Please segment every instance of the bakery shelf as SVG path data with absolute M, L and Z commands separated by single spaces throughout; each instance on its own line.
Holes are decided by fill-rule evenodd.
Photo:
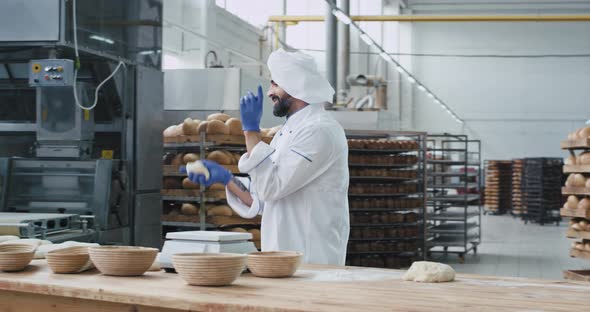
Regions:
M 570 249 L 570 256 L 573 257 L 588 260 L 590 260 L 590 252 L 582 251 L 575 249 L 571 248 L 573 249 Z
M 401 222 L 397 223 L 355 223 L 350 225 L 350 227 L 382 227 L 386 228 L 395 227 L 417 227 L 422 225 L 422 223 L 420 222 L 414 222 L 410 223 L 406 222 Z
M 475 217 L 479 217 L 481 213 L 477 212 L 470 212 L 466 210 L 462 211 L 444 211 L 440 213 L 430 213 L 428 214 L 428 218 L 429 220 L 452 221 L 462 221 L 465 219 L 469 219 Z
M 590 270 L 566 270 L 564 271 L 563 272 L 564 278 L 569 280 L 578 281 L 590 282 Z
M 179 172 L 178 166 L 170 165 L 163 165 L 163 176 L 166 177 L 186 177 L 187 175 Z M 240 173 L 240 172 L 237 165 L 221 165 L 224 167 L 229 170 L 233 173 Z
M 464 195 L 438 195 L 431 197 L 428 198 L 429 201 L 438 201 L 457 202 L 463 202 L 467 203 L 476 201 L 480 199 L 479 195 L 470 194 L 466 194 Z
M 590 173 L 590 165 L 564 165 L 563 168 L 563 172 L 566 173 Z
M 479 224 L 475 222 L 466 223 L 460 222 L 462 223 L 445 223 L 434 226 L 428 228 L 428 233 L 439 234 L 458 234 L 463 235 L 465 231 L 469 232 L 479 228 Z
M 398 251 L 357 251 L 351 252 L 353 251 L 347 251 L 347 255 L 394 255 L 402 257 L 409 257 L 416 256 L 418 252 Z
M 209 225 L 219 226 L 234 225 L 257 225 L 261 223 L 261 218 L 257 217 L 252 219 L 245 219 L 238 216 L 208 216 L 205 223 Z M 197 226 L 200 222 L 200 217 L 197 215 L 192 216 L 178 215 L 174 216 L 166 215 L 161 215 L 161 221 L 163 225 L 167 225 L 171 222 L 190 224 Z M 165 224 L 164 222 L 169 223 Z
M 580 209 L 573 209 L 561 208 L 560 211 L 560 215 L 566 217 L 579 217 L 583 218 L 590 219 L 590 210 Z
M 476 177 L 480 174 L 477 172 L 466 172 L 468 173 L 462 172 L 442 172 L 428 171 L 427 174 L 428 176 L 437 177 Z
M 416 182 L 421 180 L 416 178 L 395 177 L 391 177 L 371 176 L 350 176 L 350 180 L 352 181 L 371 182 L 385 182 L 383 183 L 392 182 Z
M 585 139 L 570 140 L 562 141 L 561 144 L 561 149 L 590 149 L 590 137 Z
M 408 196 L 423 195 L 423 193 L 418 192 L 415 192 L 411 193 L 395 193 L 375 194 L 348 194 L 349 197 L 367 198 L 378 197 L 403 197 Z
M 585 239 L 590 240 L 590 232 L 588 231 L 577 231 L 570 228 L 570 230 L 569 228 L 566 235 L 568 238 L 581 239 Z
M 443 160 L 428 159 L 427 162 L 429 164 L 443 165 L 452 166 L 479 166 L 480 164 L 476 162 L 469 161 Z
M 411 237 L 396 237 L 370 238 L 349 238 L 349 242 L 373 241 L 412 241 L 419 240 L 423 239 L 423 236 L 415 236 Z
M 441 189 L 442 188 L 454 188 L 452 189 L 459 188 L 466 188 L 470 189 L 473 188 L 477 188 L 480 186 L 476 183 L 447 183 L 445 184 L 429 184 L 429 188 L 433 188 L 431 189 L 437 188 Z
M 420 206 L 418 207 L 414 207 L 394 208 L 349 208 L 350 213 L 351 212 L 401 212 L 406 211 L 421 210 L 425 207 Z
M 581 187 L 562 187 L 562 194 L 567 195 L 590 195 L 590 190 L 589 188 Z
M 349 152 L 358 153 L 366 153 L 387 154 L 408 153 L 413 153 L 421 151 L 418 149 L 365 149 L 353 148 L 349 148 Z
M 428 169 L 427 174 L 428 178 L 427 183 L 428 196 L 426 202 L 428 209 L 427 218 L 430 224 L 426 230 L 429 236 L 429 252 L 438 252 L 439 247 L 443 252 L 457 253 L 462 261 L 464 255 L 471 251 L 476 252 L 476 245 L 472 242 L 481 240 L 481 206 L 479 193 L 481 189 L 480 173 L 481 169 L 481 141 L 469 139 L 466 134 L 428 134 L 428 150 L 432 156 L 427 161 Z M 458 190 L 470 190 L 469 194 L 451 194 L 453 189 Z M 452 252 L 448 247 L 453 247 Z
M 429 248 L 436 247 L 452 247 L 450 246 L 459 247 L 463 247 L 470 244 L 479 244 L 479 236 L 474 234 L 468 236 L 466 241 L 463 235 L 456 236 L 454 235 L 442 235 L 435 237 L 428 241 Z
M 161 189 L 161 195 L 171 198 L 177 197 L 178 198 L 184 197 L 187 198 L 193 197 L 194 198 L 201 196 L 201 191 L 196 189 Z M 204 195 L 208 199 L 221 200 L 226 198 L 226 194 L 225 191 L 218 190 L 210 191 L 212 190 L 207 190 Z
M 405 164 L 369 164 L 353 163 L 349 163 L 348 167 L 353 167 L 374 168 L 407 168 L 414 167 L 418 164 L 417 163 Z

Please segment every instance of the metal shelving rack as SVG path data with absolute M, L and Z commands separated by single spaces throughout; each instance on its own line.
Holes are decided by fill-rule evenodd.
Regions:
M 206 213 L 208 205 L 226 203 L 225 195 L 225 191 L 214 191 L 206 190 L 202 184 L 199 190 L 189 190 L 179 189 L 177 194 L 168 194 L 164 189 L 162 195 L 162 203 L 164 207 L 169 203 L 173 202 L 180 203 L 199 203 L 199 222 L 179 220 L 170 221 L 166 220 L 161 221 L 163 226 L 170 230 L 218 230 L 223 227 L 242 226 L 259 228 L 260 222 L 260 218 L 248 220 L 237 216 L 227 217 L 208 217 Z M 226 136 L 220 140 L 216 140 L 219 135 L 208 136 L 206 133 L 202 133 L 196 137 L 191 137 L 191 140 L 175 142 L 164 142 L 164 151 L 178 153 L 189 152 L 199 154 L 200 159 L 206 159 L 207 153 L 216 150 L 222 150 L 234 152 L 241 152 L 245 153 L 246 149 L 245 144 L 243 144 L 243 137 Z M 184 176 L 180 174 L 176 171 L 167 173 L 165 169 L 163 177 L 171 177 L 180 178 Z M 229 169 L 237 176 L 248 176 L 237 171 L 236 166 L 225 166 Z M 165 235 L 166 229 L 163 234 Z
M 346 132 L 348 139 L 366 140 L 411 141 L 416 143 L 413 148 L 361 148 L 349 146 L 349 160 L 350 178 L 349 199 L 351 218 L 351 232 L 347 257 L 347 265 L 396 268 L 408 266 L 414 259 L 425 259 L 426 241 L 426 209 L 425 205 L 426 191 L 426 134 L 422 132 L 370 131 L 351 131 Z M 412 190 L 385 193 L 369 189 L 362 192 L 353 192 L 355 183 L 360 183 L 367 187 L 387 186 L 407 188 Z M 390 158 L 409 156 L 416 156 L 414 163 L 389 163 Z M 365 157 L 363 162 L 354 162 L 354 155 Z M 386 219 L 390 216 L 399 220 Z M 385 220 L 377 220 L 380 216 Z M 361 216 L 368 220 L 362 220 Z
M 428 176 L 427 182 L 428 196 L 427 204 L 428 208 L 428 255 L 435 253 L 454 253 L 458 254 L 460 261 L 464 262 L 464 255 L 471 251 L 477 253 L 477 248 L 481 241 L 481 218 L 482 210 L 480 197 L 481 183 L 481 142 L 477 140 L 471 140 L 465 135 L 441 134 L 428 134 L 428 147 L 429 159 L 427 160 Z

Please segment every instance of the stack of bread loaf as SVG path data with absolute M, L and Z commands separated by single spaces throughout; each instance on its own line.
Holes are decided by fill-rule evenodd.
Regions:
M 418 160 L 417 156 L 413 155 L 404 155 L 398 156 L 392 155 L 356 154 L 349 154 L 349 164 L 370 165 L 411 165 L 416 164 Z
M 393 177 L 398 178 L 413 179 L 417 178 L 417 172 L 414 170 L 395 170 L 384 168 L 360 168 L 354 167 L 349 169 L 349 175 L 352 176 L 380 177 Z
M 585 151 L 576 156 L 572 155 L 570 155 L 567 159 L 565 163 L 567 165 L 590 165 L 590 152 Z
M 571 218 L 569 222 L 570 229 L 571 229 L 575 231 L 581 231 L 590 232 L 590 222 L 587 220 L 583 218 Z
M 525 212 L 523 204 L 524 203 L 522 193 L 523 171 L 524 162 L 523 159 L 513 159 L 512 162 L 512 206 L 511 204 L 512 213 L 516 215 L 520 215 Z
M 569 187 L 586 188 L 590 189 L 590 179 L 589 179 L 584 175 L 580 173 L 573 173 L 569 174 L 564 186 Z
M 206 120 L 202 121 L 197 119 L 187 118 L 181 123 L 177 125 L 171 125 L 163 131 L 163 136 L 166 137 L 189 136 L 195 136 L 204 133 L 208 134 L 231 135 L 243 136 L 242 124 L 240 120 L 224 113 L 215 113 L 208 116 Z M 260 132 L 263 138 L 268 138 L 272 137 L 280 130 L 282 126 L 278 126 L 270 128 L 262 128 Z
M 175 221 L 181 221 L 185 222 L 198 221 L 198 217 L 200 212 L 200 207 L 198 203 L 183 203 L 181 204 L 173 204 L 166 209 L 165 209 L 164 213 L 168 215 L 173 217 L 180 216 L 185 216 L 190 218 L 176 218 Z M 228 217 L 236 215 L 234 211 L 227 205 L 223 204 L 218 204 L 212 205 L 207 205 L 207 210 L 206 214 L 208 217 L 217 216 L 228 216 Z
M 352 194 L 362 195 L 363 194 L 380 194 L 403 193 L 413 193 L 417 191 L 417 185 L 412 183 L 413 184 L 370 184 L 356 183 L 349 186 L 349 193 Z
M 423 206 L 423 200 L 420 198 L 406 198 L 384 197 L 375 197 L 377 198 L 359 199 L 349 199 L 349 206 L 351 211 L 356 209 L 360 210 L 365 209 L 372 209 L 395 210 L 406 210 L 410 209 L 419 208 Z
M 580 242 L 573 242 L 572 245 L 572 249 L 585 252 L 590 253 L 590 240 L 586 239 L 584 239 Z
M 576 131 L 569 133 L 567 137 L 569 141 L 570 140 L 575 140 L 586 139 L 590 138 L 590 126 L 588 126 L 576 130 Z
M 163 159 L 163 165 L 170 165 L 176 168 L 182 165 L 199 160 L 200 158 L 199 154 L 193 153 L 181 153 L 177 154 L 166 154 Z M 207 159 L 214 161 L 222 165 L 237 165 L 239 161 L 240 155 L 239 153 L 234 153 L 222 150 L 216 150 L 207 154 Z M 180 179 L 177 177 L 167 176 L 163 178 L 163 189 L 178 189 L 182 188 L 187 189 L 200 189 L 199 185 L 192 183 L 188 178 Z M 208 189 L 213 190 L 224 190 L 223 185 L 218 184 L 214 184 Z
M 564 204 L 563 208 L 570 210 L 574 210 L 578 209 L 584 211 L 589 211 L 590 209 L 590 200 L 588 197 L 572 195 L 569 195 L 566 202 Z

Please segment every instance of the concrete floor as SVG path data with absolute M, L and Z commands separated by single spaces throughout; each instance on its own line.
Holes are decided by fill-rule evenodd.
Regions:
M 574 240 L 564 237 L 569 222 L 565 218 L 558 227 L 554 224 L 541 226 L 537 224 L 525 224 L 520 219 L 505 215 L 501 216 L 483 215 L 482 220 L 482 242 L 475 255 L 471 251 L 465 258 L 465 263 L 461 264 L 456 254 L 449 254 L 445 256 L 437 253 L 432 260 L 450 264 L 457 272 L 488 275 L 550 279 L 563 279 L 562 271 L 569 269 L 590 269 L 590 261 L 569 257 L 569 247 Z

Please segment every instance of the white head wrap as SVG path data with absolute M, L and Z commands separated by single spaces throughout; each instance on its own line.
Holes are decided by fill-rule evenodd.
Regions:
M 299 51 L 293 52 L 288 52 L 282 49 L 278 49 L 270 54 L 267 64 L 274 82 L 286 92 L 293 97 L 310 104 L 314 103 L 333 102 L 334 90 L 328 81 L 318 72 L 316 63 L 312 57 Z

